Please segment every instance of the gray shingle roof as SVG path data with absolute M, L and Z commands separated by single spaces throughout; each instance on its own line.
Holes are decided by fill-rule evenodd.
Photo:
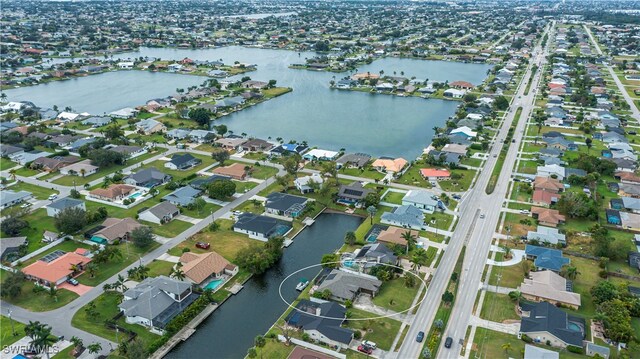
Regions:
M 530 313 L 528 317 L 523 316 L 521 321 L 520 332 L 525 333 L 548 332 L 564 342 L 576 346 L 582 347 L 582 342 L 584 338 L 584 329 L 585 323 L 584 319 L 569 315 L 548 302 L 542 302 L 538 303 L 521 303 L 522 311 Z M 581 330 L 574 330 L 577 328 L 581 328 Z
M 290 325 L 307 330 L 316 330 L 328 338 L 335 341 L 346 344 L 350 343 L 353 337 L 353 331 L 340 326 L 343 320 L 337 319 L 327 319 L 330 318 L 346 318 L 346 309 L 337 303 L 333 302 L 319 303 L 312 302 L 306 299 L 300 301 L 296 306 L 297 310 L 291 311 L 285 320 Z M 318 317 L 320 315 L 327 318 Z
M 53 208 L 59 210 L 63 210 L 67 208 L 72 208 L 77 206 L 83 204 L 83 201 L 76 199 L 75 199 L 68 197 L 64 197 L 53 202 L 46 207 L 48 207 Z

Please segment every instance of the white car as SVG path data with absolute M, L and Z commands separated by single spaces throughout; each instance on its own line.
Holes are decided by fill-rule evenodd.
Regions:
M 528 210 L 520 210 L 520 213 L 523 214 L 528 214 L 531 212 Z
M 58 196 L 55 194 L 53 194 L 49 196 L 48 199 L 52 201 L 56 199 L 57 199 Z

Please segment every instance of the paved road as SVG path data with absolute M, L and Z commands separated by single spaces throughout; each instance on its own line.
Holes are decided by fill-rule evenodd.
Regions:
M 448 356 L 457 357 L 460 351 L 459 338 L 464 338 L 473 305 L 492 237 L 499 219 L 500 211 L 511 172 L 517 156 L 517 149 L 522 139 L 526 116 L 532 111 L 535 97 L 535 90 L 524 96 L 525 85 L 531 75 L 531 64 L 520 82 L 510 109 L 506 116 L 497 136 L 501 137 L 506 134 L 514 119 L 518 107 L 523 106 L 522 115 L 514 135 L 516 142 L 510 146 L 500 178 L 493 193 L 489 195 L 484 193 L 501 148 L 500 141 L 495 141 L 484 169 L 480 174 L 474 187 L 463 199 L 460 205 L 460 220 L 430 284 L 425 300 L 419 309 L 396 358 L 419 358 L 422 343 L 417 343 L 415 339 L 419 330 L 427 333 L 433 322 L 443 294 L 447 286 L 457 260 L 463 246 L 467 246 L 456 302 L 445 336 L 453 336 L 455 345 L 450 349 L 440 349 L 438 357 Z M 539 64 L 543 57 L 538 48 L 533 60 Z M 534 85 L 540 77 L 539 72 Z M 481 213 L 486 218 L 480 218 Z

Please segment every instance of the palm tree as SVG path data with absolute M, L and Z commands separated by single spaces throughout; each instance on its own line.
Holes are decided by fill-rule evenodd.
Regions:
M 575 266 L 567 266 L 564 271 L 564 275 L 567 279 L 574 280 L 578 276 L 576 275 L 581 274 L 577 269 Z
M 356 238 L 356 236 L 354 232 L 352 231 L 348 231 L 345 235 L 345 243 L 351 245 L 355 244 Z
M 505 354 L 507 354 L 512 348 L 511 344 L 509 343 L 503 343 L 505 344 L 501 344 L 503 345 L 501 346 L 504 351 L 505 349 Z
M 371 224 L 373 224 L 373 218 L 375 215 L 377 211 L 377 209 L 374 205 L 367 207 L 367 209 L 366 210 L 369 215 L 371 220 Z
M 416 236 L 412 234 L 413 233 L 409 230 L 406 231 L 401 234 L 401 236 L 402 238 L 407 241 L 407 254 L 409 250 L 413 249 L 416 243 Z
M 90 354 L 95 354 L 99 353 L 102 349 L 102 346 L 98 341 L 87 346 L 87 348 Z
M 266 344 L 266 340 L 263 335 L 259 335 L 255 337 L 254 342 L 255 347 L 260 348 L 260 358 L 262 358 L 262 349 Z
M 14 169 L 10 169 L 9 172 L 10 178 L 15 181 L 16 179 L 16 170 Z
M 178 280 L 182 280 L 185 279 L 185 274 L 178 264 L 176 266 L 172 268 L 170 275 L 170 277 L 174 278 Z
M 428 258 L 427 252 L 422 248 L 418 248 L 414 253 L 411 258 L 412 267 L 411 265 L 411 267 L 414 272 L 418 272 L 425 263 L 427 262 Z
M 508 293 L 509 297 L 512 301 L 516 302 L 516 304 L 518 307 L 520 303 L 524 298 L 521 292 L 519 291 L 512 291 Z
M 127 288 L 125 284 L 126 278 L 124 277 L 120 274 L 118 274 L 117 280 L 114 284 L 114 288 L 115 290 L 119 290 L 123 293 L 126 289 Z
M 81 168 L 80 171 L 81 176 L 84 177 L 85 177 L 86 171 L 84 168 Z
M 83 340 L 75 336 L 73 336 L 70 340 L 72 344 L 73 344 L 76 351 L 83 347 Z
M 57 342 L 57 338 L 56 338 L 51 334 L 52 328 L 47 325 L 40 325 L 40 326 L 35 333 L 35 338 L 31 341 L 31 345 L 36 348 L 38 352 L 45 352 L 48 359 L 49 357 L 49 348 Z

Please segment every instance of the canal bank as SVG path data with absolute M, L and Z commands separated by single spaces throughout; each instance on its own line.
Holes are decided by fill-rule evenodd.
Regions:
M 302 268 L 319 263 L 324 254 L 333 252 L 343 244 L 345 233 L 356 229 L 362 221 L 360 217 L 338 214 L 325 213 L 317 217 L 314 225 L 305 229 L 285 251 L 279 263 L 262 275 L 254 276 L 244 284 L 243 290 L 213 312 L 186 341 L 179 344 L 165 358 L 213 357 L 218 358 L 242 358 L 253 344 L 254 337 L 265 333 L 286 309 L 288 305 L 280 299 L 279 285 L 288 275 Z M 288 301 L 293 301 L 300 294 L 295 289 L 295 281 L 291 281 L 291 286 L 283 287 L 282 296 Z M 312 277 L 316 268 L 312 268 L 309 273 L 299 273 L 303 277 Z

